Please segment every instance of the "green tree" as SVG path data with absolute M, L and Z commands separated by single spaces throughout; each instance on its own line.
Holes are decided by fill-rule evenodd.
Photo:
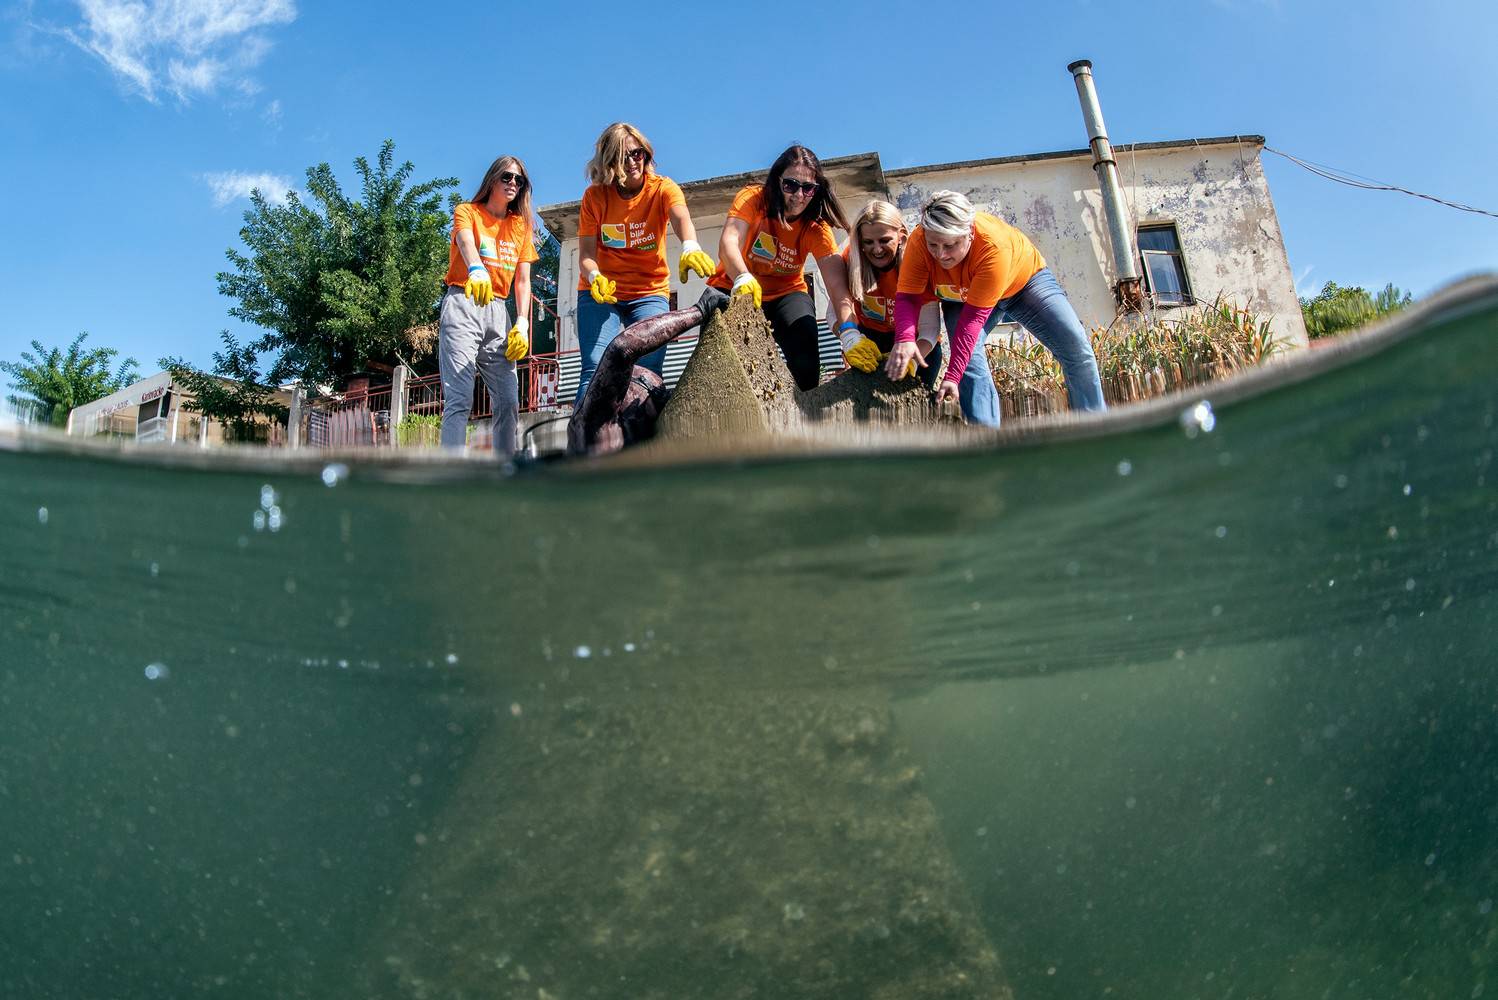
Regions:
M 1373 320 L 1406 307 L 1412 300 L 1412 296 L 1390 283 L 1375 296 L 1358 286 L 1344 287 L 1329 281 L 1315 297 L 1300 300 L 1308 336 L 1312 339 L 1336 335 L 1360 327 Z
M 373 361 L 392 362 L 405 344 L 407 330 L 434 321 L 447 263 L 450 215 L 443 207 L 443 192 L 456 186 L 457 178 L 443 178 L 407 186 L 414 168 L 410 160 L 394 168 L 393 140 L 385 140 L 374 167 L 362 156 L 354 161 L 363 188 L 357 201 L 345 196 L 327 162 L 306 171 L 306 194 L 290 193 L 283 204 L 270 203 L 259 191 L 253 193 L 240 234 L 247 252 L 226 251 L 232 270 L 217 274 L 219 292 L 238 301 L 229 314 L 268 331 L 247 347 L 257 353 L 279 352 L 266 377 L 271 383 L 299 379 L 310 388 L 339 381 Z
M 214 374 L 210 375 L 192 368 L 181 359 L 169 357 L 160 359 L 160 366 L 171 373 L 175 384 L 194 398 L 199 412 L 226 425 L 230 438 L 240 441 L 255 440 L 260 423 L 255 417 L 265 417 L 284 422 L 288 413 L 287 408 L 274 401 L 274 390 L 262 384 L 258 369 L 258 352 L 251 346 L 240 346 L 237 340 L 227 329 L 221 332 L 224 350 L 213 354 Z
M 111 373 L 111 366 L 119 352 L 112 348 L 96 348 L 85 352 L 82 345 L 88 334 L 81 331 L 65 351 L 58 348 L 47 349 L 37 340 L 31 342 L 32 351 L 22 352 L 19 362 L 0 362 L 0 369 L 14 378 L 11 387 L 25 393 L 24 397 L 10 396 L 10 401 L 18 403 L 29 401 L 35 404 L 39 420 L 59 426 L 65 425 L 70 410 L 103 397 L 129 385 L 138 378 L 135 359 L 126 359 Z

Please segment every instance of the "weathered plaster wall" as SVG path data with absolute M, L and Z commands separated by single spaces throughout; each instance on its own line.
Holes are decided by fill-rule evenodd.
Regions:
M 1219 295 L 1246 306 L 1268 321 L 1283 342 L 1304 347 L 1306 338 L 1293 278 L 1256 145 L 1246 143 L 1119 152 L 1118 158 L 1124 195 L 1138 225 L 1175 222 L 1191 288 L 1196 299 L 1210 303 Z M 1089 156 L 890 173 L 889 183 L 892 199 L 913 226 L 924 199 L 944 187 L 964 193 L 979 207 L 1019 227 L 1037 245 L 1087 327 L 1107 326 L 1115 317 L 1114 275 L 1101 198 Z

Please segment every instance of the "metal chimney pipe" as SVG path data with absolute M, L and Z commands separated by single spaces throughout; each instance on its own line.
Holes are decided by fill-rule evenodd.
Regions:
M 1092 63 L 1088 60 L 1078 60 L 1067 67 L 1073 75 L 1094 159 L 1094 167 L 1099 180 L 1116 273 L 1115 296 L 1120 304 L 1136 309 L 1142 307 L 1142 291 L 1133 238 L 1118 177 L 1117 166 L 1107 134 L 1092 75 Z

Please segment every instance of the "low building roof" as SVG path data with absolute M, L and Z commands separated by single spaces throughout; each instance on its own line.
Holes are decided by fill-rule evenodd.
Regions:
M 1079 149 L 1015 155 L 884 170 L 877 151 L 822 160 L 824 171 L 839 187 L 865 191 L 886 189 L 886 178 L 906 177 L 922 173 L 987 166 L 1092 156 L 1091 149 Z M 766 171 L 760 169 L 681 183 L 695 212 L 706 218 L 726 214 L 736 192 L 746 185 L 762 181 Z M 1114 151 L 1119 153 L 1231 144 L 1264 145 L 1264 136 L 1247 134 L 1171 141 L 1114 145 Z M 559 240 L 576 238 L 580 200 L 543 206 L 538 212 L 548 230 Z

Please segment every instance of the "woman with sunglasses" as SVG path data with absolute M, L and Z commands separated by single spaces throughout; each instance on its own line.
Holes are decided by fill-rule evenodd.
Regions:
M 492 400 L 493 451 L 506 460 L 517 450 L 518 390 L 516 363 L 529 352 L 530 264 L 539 258 L 534 248 L 530 187 L 524 164 L 515 156 L 501 156 L 490 165 L 473 199 L 455 206 L 450 247 L 450 264 L 440 311 L 438 360 L 444 401 L 440 441 L 444 447 L 463 447 L 471 412 L 476 374 L 483 378 Z M 504 304 L 514 283 L 516 316 L 511 324 Z
M 721 235 L 719 268 L 708 284 L 751 298 L 757 308 L 762 308 L 799 389 L 815 389 L 820 375 L 815 308 L 802 272 L 808 254 L 815 258 L 833 303 L 847 299 L 845 280 L 831 226 L 847 230 L 847 221 L 815 154 L 804 146 L 792 145 L 776 159 L 764 184 L 747 185 L 735 196 Z
M 623 328 L 669 310 L 669 270 L 666 253 L 665 229 L 668 223 L 682 244 L 678 279 L 684 283 L 690 270 L 707 279 L 713 272 L 713 263 L 697 242 L 693 223 L 679 185 L 654 171 L 653 147 L 637 127 L 619 121 L 606 128 L 596 141 L 594 155 L 586 170 L 591 183 L 581 202 L 579 232 L 579 271 L 577 320 L 581 373 L 574 405 L 581 402 L 606 348 Z M 663 372 L 665 345 L 637 363 L 658 375 Z
M 966 196 L 954 191 L 936 191 L 926 203 L 902 261 L 895 305 L 895 344 L 885 365 L 892 379 L 913 361 L 924 366 L 916 346 L 918 313 L 923 302 L 939 301 L 946 322 L 951 350 L 950 364 L 937 392 L 937 402 L 958 399 L 964 416 L 971 422 L 997 427 L 1000 421 L 999 400 L 981 341 L 1000 319 L 1021 324 L 1060 361 L 1074 410 L 1105 410 L 1096 361 L 1088 335 L 1038 250 L 1023 233 L 989 213 L 976 211 Z
M 846 276 L 847 299 L 829 302 L 828 317 L 829 328 L 838 329 L 847 365 L 869 373 L 878 369 L 894 345 L 894 309 L 900 265 L 908 235 L 900 210 L 885 200 L 873 199 L 863 207 L 853 225 L 849 239 L 838 255 Z M 923 305 L 919 318 L 917 343 L 920 356 L 927 362 L 919 372 L 928 389 L 933 388 L 942 356 L 938 338 L 939 319 L 936 303 Z

